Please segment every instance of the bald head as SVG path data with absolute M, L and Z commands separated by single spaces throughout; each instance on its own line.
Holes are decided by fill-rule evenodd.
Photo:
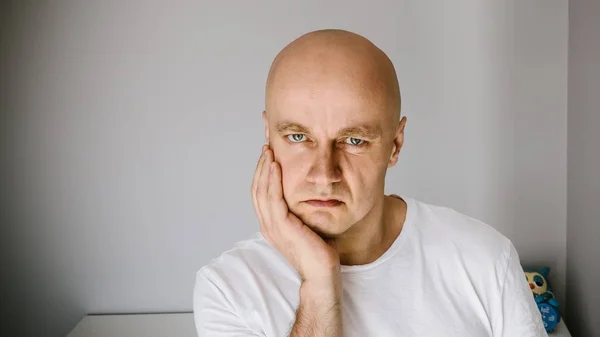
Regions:
M 364 37 L 343 30 L 320 30 L 303 35 L 286 46 L 276 57 L 269 72 L 266 91 L 266 109 L 263 115 L 265 122 L 265 139 L 272 151 L 275 160 L 281 165 L 282 189 L 284 198 L 291 212 L 316 231 L 328 237 L 341 235 L 360 222 L 370 227 L 376 219 L 366 219 L 375 216 L 383 206 L 386 169 L 395 165 L 403 142 L 405 117 L 400 120 L 400 93 L 395 71 L 391 61 L 382 51 Z M 315 207 L 305 201 L 324 198 L 342 201 L 343 206 L 330 208 Z
M 305 34 L 288 44 L 275 58 L 268 75 L 266 87 L 266 108 L 267 114 L 280 93 L 290 89 L 301 87 L 305 88 L 310 87 L 316 90 L 342 85 L 346 88 L 367 99 L 380 101 L 381 109 L 385 109 L 391 122 L 399 120 L 401 103 L 399 85 L 394 67 L 387 55 L 371 42 L 365 38 L 357 34 L 343 30 L 335 30 L 329 29 L 315 31 Z

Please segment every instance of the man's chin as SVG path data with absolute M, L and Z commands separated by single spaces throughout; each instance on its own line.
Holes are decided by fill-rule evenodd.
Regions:
M 322 226 L 315 226 L 308 224 L 306 225 L 312 230 L 320 237 L 324 240 L 328 240 L 336 238 L 340 234 L 338 233 L 332 232 L 331 230 L 327 228 L 323 228 Z
M 347 228 L 343 228 L 342 223 L 337 217 L 329 216 L 324 216 L 321 214 L 316 215 L 312 214 L 309 216 L 300 218 L 303 222 L 323 239 L 330 239 L 334 238 L 338 236 L 347 230 Z

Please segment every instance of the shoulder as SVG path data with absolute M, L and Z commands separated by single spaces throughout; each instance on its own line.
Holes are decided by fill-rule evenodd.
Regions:
M 494 264 L 506 262 L 510 256 L 512 244 L 508 238 L 496 229 L 480 220 L 474 218 L 449 207 L 430 204 L 414 200 L 415 222 L 414 227 L 424 243 L 432 250 L 438 250 L 443 254 L 450 254 L 454 253 L 482 263 Z
M 282 255 L 268 243 L 260 233 L 255 233 L 251 238 L 235 243 L 233 247 L 211 260 L 197 271 L 196 276 L 195 292 L 204 294 L 206 296 L 212 294 L 233 305 L 247 303 L 251 303 L 266 289 L 273 286 L 280 286 L 276 283 L 295 281 L 297 276 L 296 272 Z
M 220 285 L 229 285 L 234 286 L 250 277 L 260 277 L 263 272 L 273 272 L 275 268 L 285 269 L 287 263 L 283 258 L 267 241 L 258 231 L 248 239 L 237 242 L 229 249 L 221 253 L 199 269 L 196 274 L 213 282 Z
M 208 335 L 214 334 L 213 329 L 217 329 L 222 333 L 227 329 L 231 329 L 231 333 L 249 330 L 248 335 L 252 335 L 252 331 L 261 331 L 265 328 L 257 317 L 272 312 L 271 308 L 281 311 L 283 303 L 297 303 L 297 299 L 300 280 L 298 274 L 287 262 L 282 255 L 267 242 L 260 233 L 256 233 L 252 238 L 235 243 L 232 248 L 222 253 L 200 268 L 196 274 L 193 296 L 193 310 L 197 329 Z

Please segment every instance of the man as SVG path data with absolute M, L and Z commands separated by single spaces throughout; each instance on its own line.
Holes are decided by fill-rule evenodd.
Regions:
M 405 197 L 383 195 L 386 170 L 396 164 L 403 142 L 406 117 L 400 118 L 400 92 L 394 67 L 386 55 L 363 36 L 340 30 L 320 30 L 303 35 L 284 48 L 274 60 L 267 80 L 264 118 L 266 143 L 257 165 L 251 192 L 261 231 L 253 238 L 238 244 L 198 271 L 194 293 L 194 317 L 199 336 L 290 336 L 301 337 L 324 336 L 445 336 L 449 337 L 488 336 L 540 337 L 546 335 L 516 252 L 511 242 L 491 227 L 447 208 L 430 205 Z

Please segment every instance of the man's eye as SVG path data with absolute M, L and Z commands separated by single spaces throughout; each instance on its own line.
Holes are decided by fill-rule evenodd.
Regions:
M 287 136 L 288 140 L 289 140 L 296 143 L 304 141 L 306 136 L 303 134 L 292 134 Z
M 357 146 L 358 146 L 364 143 L 364 140 L 356 138 L 355 138 L 349 137 L 351 138 L 347 138 L 346 143 L 350 145 Z

